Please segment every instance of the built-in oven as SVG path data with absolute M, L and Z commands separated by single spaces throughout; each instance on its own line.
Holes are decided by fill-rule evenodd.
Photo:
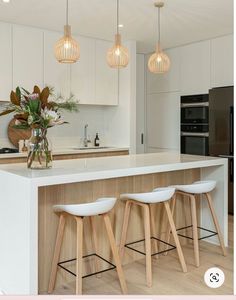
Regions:
M 181 132 L 181 153 L 185 154 L 200 155 L 206 156 L 209 155 L 209 134 L 208 132 L 204 133 L 190 132 Z
M 181 99 L 181 124 L 208 124 L 209 120 L 209 102 L 208 95 L 203 94 L 205 95 L 200 95 L 182 96 Z
M 182 96 L 181 99 L 181 153 L 185 154 L 200 155 L 206 156 L 209 155 L 209 97 L 207 93 L 202 95 L 198 95 Z

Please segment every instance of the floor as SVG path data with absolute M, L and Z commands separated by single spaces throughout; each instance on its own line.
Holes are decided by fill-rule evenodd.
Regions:
M 229 215 L 229 245 L 227 258 L 222 256 L 219 247 L 210 244 L 203 241 L 200 242 L 200 259 L 201 265 L 198 269 L 194 265 L 193 249 L 191 243 L 183 247 L 185 257 L 188 269 L 188 273 L 182 273 L 179 263 L 177 259 L 176 251 L 172 251 L 166 256 L 160 255 L 158 259 L 153 259 L 153 284 L 152 288 L 148 288 L 145 283 L 145 259 L 141 259 L 134 263 L 124 266 L 124 270 L 127 282 L 128 290 L 129 294 L 138 295 L 225 295 L 233 295 L 233 217 Z M 83 294 L 92 294 L 96 295 L 103 294 L 120 294 L 120 289 L 115 270 L 103 273 L 101 278 L 91 277 L 83 279 Z M 212 289 L 206 286 L 203 276 L 206 270 L 211 267 L 218 267 L 224 271 L 225 275 L 225 282 L 219 289 Z M 71 284 L 56 290 L 54 294 L 75 294 L 74 286 L 75 284 L 73 281 Z

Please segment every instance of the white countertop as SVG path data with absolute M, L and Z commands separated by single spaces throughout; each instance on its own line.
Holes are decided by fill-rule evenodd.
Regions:
M 163 153 L 141 154 L 133 155 L 110 157 L 79 159 L 55 161 L 53 163 L 53 168 L 46 170 L 31 170 L 27 168 L 25 163 L 4 165 L 0 165 L 0 172 L 19 176 L 38 186 L 77 182 L 103 179 L 138 175 L 172 171 L 196 168 L 201 168 L 227 164 L 227 159 L 221 158 L 189 155 L 185 155 L 174 152 L 165 152 Z
M 92 147 L 88 149 L 84 148 L 85 149 L 80 149 L 77 147 L 72 147 L 68 148 L 59 148 L 55 150 L 53 150 L 53 155 L 61 155 L 80 154 L 95 153 L 108 152 L 127 151 L 130 149 L 126 147 L 119 148 L 117 147 L 100 147 L 102 148 L 96 147 Z M 7 158 L 20 158 L 27 157 L 27 152 L 22 152 L 24 153 L 14 153 L 4 154 L 0 154 L 0 159 Z

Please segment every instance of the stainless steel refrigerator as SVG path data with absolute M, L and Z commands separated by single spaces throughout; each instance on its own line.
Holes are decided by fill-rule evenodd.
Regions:
M 229 178 L 228 186 L 229 196 L 228 203 L 229 213 L 233 214 L 234 209 L 233 192 L 233 188 L 234 172 L 233 168 L 234 154 L 233 126 L 234 122 L 234 100 L 233 102 L 234 94 L 233 87 L 228 87 L 213 88 L 209 92 L 209 155 L 214 156 L 223 157 L 228 159 L 229 173 L 228 180 Z

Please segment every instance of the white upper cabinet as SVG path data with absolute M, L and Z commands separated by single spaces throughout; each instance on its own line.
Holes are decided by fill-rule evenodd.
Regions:
M 109 67 L 107 63 L 106 58 L 107 50 L 112 47 L 112 43 L 106 41 L 96 40 L 95 69 L 95 104 L 100 105 L 118 105 L 118 70 Z
M 233 60 L 234 55 L 233 50 L 234 52 L 233 43 L 233 35 L 229 35 L 227 36 L 226 36 L 214 39 L 211 42 L 211 87 L 216 87 L 233 85 L 234 81 L 233 79 L 234 65 L 234 58 Z
M 44 85 L 50 86 L 54 88 L 56 94 L 60 94 L 64 96 L 69 96 L 70 92 L 70 65 L 66 64 L 62 64 L 57 61 L 54 55 L 54 46 L 57 41 L 63 35 L 55 32 L 45 31 L 44 34 Z
M 80 57 L 79 61 L 71 65 L 71 91 L 76 97 L 79 101 L 80 104 L 95 104 L 95 40 L 93 39 L 82 37 L 75 37 L 78 42 L 80 46 Z
M 9 24 L 4 23 L 0 23 L 0 38 L 1 42 L 0 53 L 0 64 L 1 68 L 0 75 L 0 101 L 9 101 L 10 97 L 10 93 L 12 89 L 12 43 L 11 34 L 12 26 Z
M 189 95 L 193 94 L 197 94 L 208 93 L 210 86 L 210 66 L 211 62 L 210 53 L 210 41 L 206 41 L 202 42 L 196 43 L 179 48 L 181 49 L 181 93 Z
M 38 29 L 33 28 L 24 26 L 19 26 L 13 25 L 13 87 L 14 89 L 18 86 L 24 87 L 30 91 L 32 91 L 34 85 L 43 86 L 43 31 Z
M 148 94 L 150 94 L 162 92 L 167 92 L 178 91 L 180 88 L 180 48 L 173 48 L 175 49 L 170 49 L 165 51 L 168 56 L 169 56 L 171 63 L 170 69 L 167 73 L 163 74 L 156 74 L 152 73 L 147 69 L 147 90 Z M 149 55 L 148 58 L 149 60 Z

